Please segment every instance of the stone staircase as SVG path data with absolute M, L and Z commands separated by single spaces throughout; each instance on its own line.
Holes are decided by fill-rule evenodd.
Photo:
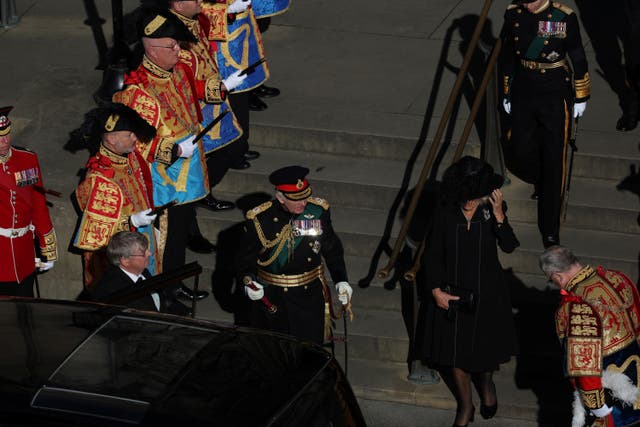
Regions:
M 358 397 L 383 400 L 454 410 L 455 404 L 444 384 L 426 386 L 407 382 L 406 356 L 408 341 L 400 312 L 400 289 L 385 290 L 382 280 L 375 278 L 368 289 L 356 287 L 358 280 L 366 276 L 372 255 L 378 243 L 415 141 L 408 139 L 258 125 L 252 127 L 252 143 L 263 155 L 247 171 L 230 171 L 216 191 L 216 197 L 234 199 L 248 193 L 260 192 L 273 193 L 267 177 L 272 170 L 288 164 L 300 164 L 311 168 L 310 178 L 315 194 L 330 200 L 334 227 L 343 240 L 351 282 L 354 287 L 354 310 L 357 318 L 349 326 L 349 378 Z M 530 199 L 531 187 L 510 175 L 511 183 L 504 187 L 505 199 L 509 204 L 509 217 L 522 246 L 511 255 L 501 254 L 503 266 L 511 272 L 514 312 L 520 333 L 521 355 L 502 367 L 496 376 L 500 399 L 500 416 L 528 420 L 543 420 L 566 415 L 566 384 L 561 377 L 560 351 L 553 336 L 553 309 L 557 301 L 557 292 L 547 290 L 545 280 L 538 270 L 537 259 L 542 247 L 536 224 L 536 203 Z M 601 142 L 608 134 L 586 130 L 580 133 L 580 150 L 576 155 L 569 210 L 561 231 L 562 242 L 574 249 L 584 262 L 624 271 L 634 279 L 638 274 L 638 249 L 640 245 L 640 228 L 637 223 L 638 201 L 636 195 L 616 190 L 616 184 L 629 173 L 630 164 L 640 161 L 633 135 L 623 135 L 605 144 Z M 199 222 L 204 235 L 212 237 L 243 219 L 240 210 L 218 213 L 199 210 Z M 232 321 L 232 315 L 221 310 L 212 297 L 200 303 L 199 316 L 224 321 Z M 205 286 L 215 266 L 214 256 L 191 255 L 205 267 Z M 414 169 L 413 185 L 422 166 L 423 152 Z M 390 244 L 394 243 L 401 224 L 395 220 Z M 467 151 L 477 155 L 479 148 L 477 141 L 472 140 Z M 336 344 L 336 357 L 343 362 L 343 345 Z M 342 333 L 342 320 L 336 324 L 338 335 Z M 531 345 L 531 340 L 549 344 L 545 346 Z M 449 165 L 451 148 L 442 165 Z M 388 260 L 383 254 L 379 268 Z

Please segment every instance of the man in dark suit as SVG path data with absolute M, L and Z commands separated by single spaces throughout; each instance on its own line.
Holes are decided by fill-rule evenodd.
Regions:
M 107 256 L 111 265 L 100 281 L 91 289 L 90 294 L 92 300 L 98 302 L 108 302 L 112 295 L 122 290 L 136 285 L 142 281 L 152 276 L 147 269 L 151 253 L 149 249 L 147 238 L 142 234 L 137 232 L 123 231 L 115 234 L 107 246 Z M 161 293 L 154 293 L 126 303 L 128 307 L 142 310 L 166 312 L 167 308 L 165 300 Z

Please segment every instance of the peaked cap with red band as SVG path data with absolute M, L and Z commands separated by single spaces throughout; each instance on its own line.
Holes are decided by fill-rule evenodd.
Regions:
M 0 107 L 0 136 L 4 136 L 10 133 L 11 129 L 11 122 L 8 116 L 9 112 L 13 109 L 13 106 L 9 106 L 5 107 Z
M 275 186 L 276 190 L 280 191 L 286 198 L 294 201 L 306 199 L 311 195 L 312 191 L 310 186 L 306 178 L 309 172 L 309 169 L 301 166 L 287 166 L 273 172 L 269 177 L 270 182 Z

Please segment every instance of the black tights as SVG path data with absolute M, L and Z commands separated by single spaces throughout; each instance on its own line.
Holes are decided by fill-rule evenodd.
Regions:
M 464 426 L 470 422 L 475 409 L 473 405 L 472 398 L 471 383 L 474 385 L 483 405 L 488 406 L 494 406 L 497 402 L 497 397 L 495 385 L 492 379 L 493 371 L 475 373 L 471 373 L 459 368 L 446 368 L 439 371 L 442 378 L 456 400 L 457 406 L 456 412 L 455 425 Z

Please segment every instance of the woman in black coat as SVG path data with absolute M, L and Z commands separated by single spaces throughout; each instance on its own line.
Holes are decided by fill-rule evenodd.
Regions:
M 427 285 L 433 297 L 428 303 L 423 356 L 426 363 L 438 370 L 458 403 L 454 426 L 466 426 L 473 418 L 475 409 L 472 403 L 471 382 L 475 386 L 481 399 L 481 415 L 485 418 L 492 418 L 497 410 L 497 396 L 492 376 L 501 363 L 507 362 L 516 351 L 515 329 L 511 311 L 510 299 L 503 271 L 498 258 L 497 245 L 508 254 L 520 245 L 505 215 L 506 207 L 500 189 L 504 179 L 493 172 L 493 168 L 482 160 L 466 156 L 445 171 L 442 186 L 442 204 L 436 212 L 423 262 Z

